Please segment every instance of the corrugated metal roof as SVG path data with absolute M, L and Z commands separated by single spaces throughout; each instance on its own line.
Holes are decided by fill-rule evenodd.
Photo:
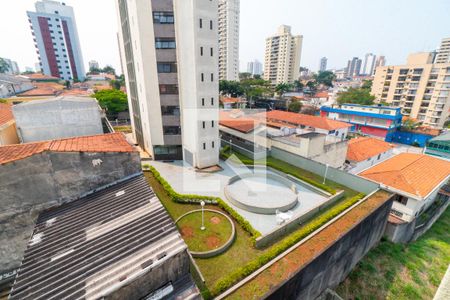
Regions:
M 42 213 L 39 217 L 11 292 L 10 299 L 71 299 L 88 298 L 95 299 L 107 295 L 125 285 L 129 281 L 142 275 L 174 255 L 184 251 L 186 247 L 173 222 L 146 181 L 143 174 L 72 202 Z

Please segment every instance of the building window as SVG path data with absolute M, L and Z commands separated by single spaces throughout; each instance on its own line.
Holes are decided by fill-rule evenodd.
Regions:
M 396 199 L 394 200 L 406 206 L 408 201 L 408 198 L 404 196 L 398 195 L 394 198 Z
M 180 126 L 163 126 L 163 131 L 164 135 L 179 135 L 181 134 L 181 130 Z
M 205 106 L 205 98 L 202 98 L 202 102 L 201 100 L 202 103 L 202 106 Z
M 203 56 L 203 47 L 200 47 L 200 55 Z
M 202 128 L 205 129 L 205 121 L 202 121 Z
M 216 147 L 215 146 L 215 144 L 213 140 L 212 142 L 212 148 Z
M 156 24 L 174 24 L 174 16 L 173 12 L 153 12 L 153 22 Z
M 203 150 L 206 150 L 206 143 L 203 143 Z
M 199 27 L 202 28 L 202 20 L 200 17 L 199 22 Z
M 180 115 L 180 111 L 179 106 L 161 106 L 161 109 L 162 115 L 167 115 L 178 116 Z
M 177 64 L 174 62 L 159 62 L 158 61 L 157 66 L 158 73 L 176 73 L 177 71 Z
M 201 81 L 204 82 L 204 73 L 201 73 Z
M 381 154 L 379 154 L 377 158 L 378 161 L 381 157 Z
M 214 121 L 211 121 L 211 127 L 214 128 Z
M 212 58 L 213 54 L 213 47 L 211 47 L 210 50 L 210 55 Z
M 214 98 L 212 96 L 211 101 L 211 105 L 214 105 Z
M 214 80 L 214 75 L 212 72 L 210 78 L 211 76 L 211 82 L 215 81 Z
M 214 21 L 210 20 L 210 28 L 212 31 L 213 27 L 213 22 Z
M 178 86 L 175 84 L 160 84 L 159 86 L 160 94 L 178 94 Z
M 175 41 L 173 38 L 155 38 L 155 48 L 158 49 L 175 49 L 176 46 Z

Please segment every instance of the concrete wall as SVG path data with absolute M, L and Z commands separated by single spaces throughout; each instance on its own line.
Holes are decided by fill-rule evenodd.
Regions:
M 95 189 L 112 183 L 125 177 L 141 172 L 140 160 L 138 152 L 126 153 L 91 153 L 67 152 L 59 153 L 45 152 L 17 161 L 0 165 L 0 274 L 19 266 L 24 250 L 33 230 L 35 221 L 40 211 L 45 209 L 77 198 Z M 100 159 L 102 164 L 94 166 L 92 161 Z
M 18 139 L 16 128 L 15 121 L 12 120 L 12 121 L 0 126 L 0 146 L 14 144 L 18 144 L 19 142 L 19 137 Z
M 13 106 L 13 113 L 15 117 L 19 136 L 24 143 L 38 141 L 65 138 L 77 136 L 82 136 L 102 134 L 103 130 L 101 122 L 101 112 L 96 100 L 88 98 L 76 98 L 73 100 L 62 100 L 64 99 L 52 100 L 34 101 Z
M 285 161 L 291 164 L 322 176 L 327 172 L 327 179 L 341 184 L 348 187 L 360 192 L 367 194 L 371 193 L 377 189 L 379 185 L 375 183 L 362 178 L 331 167 L 330 166 L 326 172 L 326 165 L 315 161 L 298 156 L 276 148 L 272 148 L 271 152 L 271 156 L 278 159 Z
M 265 299 L 316 299 L 325 289 L 336 287 L 340 282 L 344 280 L 349 273 L 361 259 L 382 237 L 392 201 L 391 199 L 384 204 L 354 227 L 332 245 L 294 275 L 272 291 L 265 295 Z

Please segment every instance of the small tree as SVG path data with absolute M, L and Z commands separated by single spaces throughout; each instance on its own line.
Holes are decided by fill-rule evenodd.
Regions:
M 4 73 L 8 71 L 9 70 L 9 66 L 6 61 L 2 58 L 0 58 L 0 73 Z
M 121 86 L 121 82 L 118 80 L 112 80 L 110 81 L 110 85 L 113 89 L 117 90 L 120 90 Z
M 333 87 L 333 82 L 336 78 L 335 74 L 333 72 L 329 71 L 320 71 L 318 74 L 314 75 L 314 80 L 315 80 L 317 84 L 321 84 L 326 86 L 329 87 Z
M 293 84 L 295 90 L 298 92 L 302 91 L 304 86 L 302 82 L 298 80 L 295 80 Z
M 282 97 L 284 93 L 288 92 L 293 87 L 290 84 L 286 83 L 281 83 L 277 85 L 276 84 L 275 91 L 280 94 L 280 97 Z
M 338 96 L 337 100 L 338 104 L 342 104 L 349 103 L 364 105 L 372 105 L 374 102 L 375 96 L 371 95 L 369 89 L 361 88 L 349 88 L 347 91 L 339 93 Z
M 115 117 L 120 112 L 128 110 L 128 103 L 126 94 L 119 90 L 109 89 L 111 90 L 104 90 L 98 91 L 93 95 L 98 101 L 101 107 L 107 110 L 107 114 Z
M 302 107 L 302 103 L 299 101 L 295 101 L 291 102 L 288 106 L 288 111 L 298 113 L 300 112 Z
M 106 73 L 110 74 L 115 75 L 115 69 L 113 67 L 108 65 L 109 66 L 105 66 L 102 71 L 105 73 Z

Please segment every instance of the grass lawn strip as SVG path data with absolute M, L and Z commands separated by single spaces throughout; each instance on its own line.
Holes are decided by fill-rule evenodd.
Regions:
M 298 269 L 305 265 L 330 246 L 345 232 L 349 230 L 356 224 L 384 203 L 388 199 L 389 194 L 383 191 L 378 191 L 365 201 L 355 208 L 317 234 L 262 272 L 246 284 L 227 297 L 227 299 L 259 299 L 273 288 L 292 276 Z
M 401 300 L 412 299 L 432 299 L 450 263 L 450 209 L 447 209 L 430 229 L 416 241 L 406 245 L 383 241 L 375 248 L 371 250 L 368 254 L 355 268 L 348 277 L 337 289 L 337 293 L 345 299 L 397 299 Z
M 178 221 L 177 225 L 182 236 L 191 251 L 202 252 L 219 248 L 227 242 L 231 235 L 232 231 L 232 227 L 228 220 L 222 215 L 208 211 L 204 211 L 204 223 L 205 229 L 201 230 L 202 221 L 201 220 L 201 212 L 199 211 L 187 215 Z

